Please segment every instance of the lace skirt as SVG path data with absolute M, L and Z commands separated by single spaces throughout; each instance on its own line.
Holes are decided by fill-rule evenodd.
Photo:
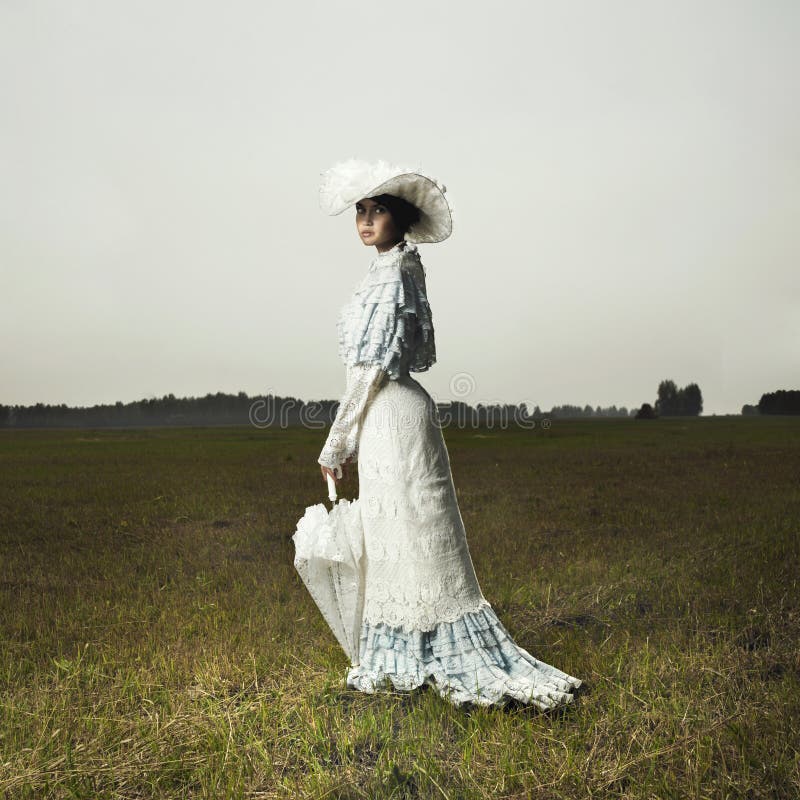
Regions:
M 365 595 L 359 666 L 349 669 L 347 686 L 370 693 L 383 689 L 409 691 L 427 683 L 453 703 L 503 704 L 512 698 L 548 709 L 573 701 L 572 691 L 583 681 L 534 658 L 512 639 L 481 592 L 470 555 L 436 403 L 417 381 L 406 374 L 398 380 L 387 380 L 366 409 L 359 438 L 359 493 L 365 540 Z

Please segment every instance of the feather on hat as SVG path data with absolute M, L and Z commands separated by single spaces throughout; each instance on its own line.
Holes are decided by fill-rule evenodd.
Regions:
M 452 204 L 445 195 L 446 187 L 435 178 L 424 173 L 417 167 L 394 165 L 382 160 L 370 162 L 355 157 L 337 163 L 321 174 L 322 180 L 320 187 L 320 208 L 329 215 L 337 215 L 356 204 L 360 200 L 383 194 L 388 194 L 402 198 L 416 207 L 420 213 L 420 220 L 409 229 L 405 236 L 406 241 L 412 243 L 439 242 L 449 237 L 452 231 L 453 215 Z

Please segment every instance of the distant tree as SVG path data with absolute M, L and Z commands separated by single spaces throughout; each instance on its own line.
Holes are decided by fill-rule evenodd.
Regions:
M 662 380 L 658 387 L 657 397 L 654 408 L 655 413 L 660 416 L 674 415 L 678 413 L 678 389 L 676 383 L 672 380 Z
M 695 383 L 690 383 L 679 393 L 682 400 L 682 404 L 683 414 L 689 416 L 697 416 L 701 414 L 703 406 L 702 395 L 699 386 Z
M 759 414 L 759 410 L 757 405 L 750 404 L 746 404 L 742 406 L 741 413 L 744 416 L 753 416 Z
M 639 410 L 635 413 L 635 419 L 653 419 L 657 418 L 657 414 L 653 408 L 649 403 L 643 403 Z
M 762 395 L 758 404 L 758 411 L 762 414 L 770 414 L 793 415 L 800 414 L 800 390 L 778 390 L 776 391 Z
M 667 379 L 660 383 L 658 389 L 658 396 L 655 402 L 654 412 L 659 416 L 696 416 L 701 413 L 703 404 L 701 391 L 697 383 L 691 383 L 682 389 L 678 388 L 674 381 Z

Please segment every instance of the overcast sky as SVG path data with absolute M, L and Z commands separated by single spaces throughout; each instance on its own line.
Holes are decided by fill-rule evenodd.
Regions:
M 420 244 L 436 331 L 438 364 L 416 377 L 438 401 L 630 406 L 654 401 L 660 380 L 700 384 L 706 413 L 735 413 L 767 391 L 800 388 L 800 5 L 796 2 L 401 2 L 229 2 L 0 0 L 0 404 L 90 404 L 225 391 L 336 399 L 344 388 L 344 368 L 337 355 L 335 317 L 376 253 L 357 239 L 353 212 L 329 218 L 318 209 L 319 172 L 350 156 L 417 164 L 446 183 L 455 211 L 454 235 L 442 244 Z

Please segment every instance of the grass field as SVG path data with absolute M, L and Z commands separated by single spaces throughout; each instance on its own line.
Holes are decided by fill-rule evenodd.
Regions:
M 526 708 L 458 710 L 431 691 L 365 696 L 343 688 L 347 662 L 294 571 L 291 534 L 304 509 L 327 495 L 316 461 L 325 436 L 323 431 L 238 428 L 60 431 L 0 431 L 0 798 L 59 798 L 799 798 L 800 785 L 800 418 L 703 418 L 699 419 L 555 421 L 549 430 L 445 430 L 459 501 L 482 590 L 516 640 L 534 655 L 585 681 L 574 703 L 556 714 Z M 355 498 L 358 479 L 351 477 L 339 494 Z

